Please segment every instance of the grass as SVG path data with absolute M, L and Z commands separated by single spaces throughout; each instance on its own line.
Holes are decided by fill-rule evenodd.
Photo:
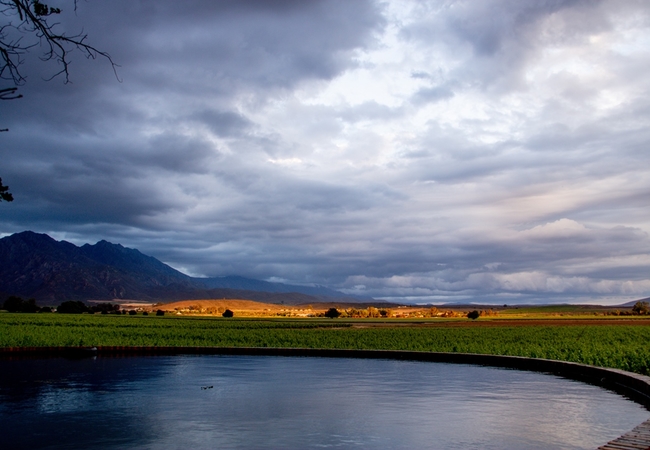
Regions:
M 504 326 L 484 327 L 443 327 L 390 326 L 358 328 L 351 325 L 363 321 L 316 319 L 252 319 L 194 318 L 94 315 L 35 314 L 6 314 L 0 314 L 0 347 L 63 346 L 194 346 L 377 349 L 472 353 L 521 356 L 562 360 L 622 369 L 643 374 L 650 374 L 650 327 L 627 325 Z
M 585 313 L 584 309 L 577 305 L 546 305 L 542 306 L 533 306 L 515 307 L 511 307 L 500 312 L 500 314 L 520 314 L 524 313 L 529 314 L 541 314 L 564 313 Z
M 617 317 L 617 316 L 606 315 L 618 310 L 630 312 L 631 308 L 625 308 L 601 307 L 590 305 L 545 305 L 541 306 L 512 306 L 499 311 L 499 316 L 506 317 L 519 316 L 550 317 L 555 317 L 560 315 L 568 317 L 584 316 L 585 317 Z M 634 316 L 624 316 L 627 317 L 636 317 Z

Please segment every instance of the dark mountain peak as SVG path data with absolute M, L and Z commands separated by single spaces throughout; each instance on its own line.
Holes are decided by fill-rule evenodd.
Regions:
M 120 244 L 114 244 L 105 240 L 101 240 L 95 244 L 85 244 L 79 248 L 83 253 L 94 259 L 99 260 L 103 262 L 107 262 L 116 258 L 136 258 L 139 256 L 144 256 L 137 250 L 124 247 Z
M 107 251 L 120 252 L 126 250 L 132 250 L 124 247 L 120 244 L 114 244 L 108 241 L 104 240 L 100 240 L 95 244 L 85 244 L 80 248 L 84 249 L 88 249 L 90 248 L 98 250 Z
M 45 244 L 50 245 L 55 244 L 58 242 L 46 234 L 37 233 L 32 231 L 23 231 L 25 232 L 16 233 L 10 236 L 2 238 L 3 241 L 14 242 L 22 242 L 29 245 L 40 244 L 40 245 Z
M 66 241 L 57 241 L 46 234 L 37 233 L 30 231 L 23 232 L 14 234 L 0 239 L 0 255 L 4 252 L 14 258 L 23 256 L 37 250 L 41 251 L 45 254 L 57 258 L 61 257 L 64 254 L 69 254 L 77 249 L 75 245 Z
M 12 235 L 7 237 L 15 239 L 29 237 L 36 237 L 43 238 L 51 240 L 55 240 L 48 235 L 43 233 L 37 233 L 30 230 L 26 230 L 26 231 L 15 233 Z
M 16 233 L 10 236 L 0 239 L 0 241 L 5 241 L 11 243 L 12 245 L 16 245 L 20 243 L 32 247 L 38 246 L 42 248 L 56 248 L 69 250 L 76 247 L 75 245 L 65 240 L 57 241 L 48 235 L 43 233 L 38 233 L 31 231 L 23 231 L 25 232 Z
M 153 257 L 142 254 L 139 250 L 125 247 L 120 244 L 115 244 L 102 240 L 93 245 L 86 244 L 79 249 L 88 257 L 100 263 L 119 267 L 125 270 L 137 273 L 142 273 L 148 276 L 156 276 L 171 277 L 179 281 L 188 281 L 189 277 L 176 270 Z
M 126 248 L 119 244 L 114 244 L 108 241 L 104 240 L 99 240 L 94 246 L 102 248 L 104 247 L 109 248 L 119 248 L 121 249 Z M 90 244 L 85 244 L 88 245 Z

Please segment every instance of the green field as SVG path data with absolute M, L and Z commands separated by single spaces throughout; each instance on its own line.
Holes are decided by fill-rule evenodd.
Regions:
M 511 306 L 507 308 L 499 309 L 499 316 L 505 316 L 505 317 L 522 315 L 547 317 L 552 316 L 597 316 L 612 315 L 616 311 L 631 314 L 631 307 L 625 308 L 606 307 L 606 306 L 601 307 L 590 305 L 566 305 L 562 305 L 522 306 Z
M 356 322 L 335 320 L 187 318 L 140 316 L 37 314 L 16 314 L 0 313 L 0 347 L 63 346 L 194 346 L 380 349 L 493 354 L 555 359 L 623 369 L 643 374 L 650 374 L 650 327 L 629 325 L 602 325 L 458 327 L 388 326 L 360 328 L 351 326 Z

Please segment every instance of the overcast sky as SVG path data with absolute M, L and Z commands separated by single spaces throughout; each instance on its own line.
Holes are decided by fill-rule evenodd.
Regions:
M 62 7 L 59 31 L 88 33 L 88 42 L 109 53 L 118 65 L 118 82 L 108 62 L 73 54 L 69 85 L 61 78 L 44 81 L 59 70 L 56 64 L 40 62 L 38 48 L 31 51 L 21 69 L 27 77 L 22 99 L 0 102 L 0 140 L 0 175 L 15 196 L 14 203 L 0 203 L 0 235 L 31 230 L 79 244 L 105 239 L 149 254 L 192 276 L 234 275 L 299 284 L 321 284 L 350 293 L 417 303 L 470 301 L 499 303 L 570 302 L 613 304 L 650 296 L 650 1 L 488 0 L 474 1 L 265 1 L 91 0 L 79 2 L 76 15 L 69 0 L 47 2 Z

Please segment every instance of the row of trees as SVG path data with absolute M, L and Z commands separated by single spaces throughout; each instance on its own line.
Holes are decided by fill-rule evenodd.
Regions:
M 67 301 L 60 304 L 55 310 L 60 313 L 85 313 L 120 314 L 120 305 L 109 303 L 104 303 L 88 306 L 82 302 L 78 301 Z M 49 306 L 45 306 L 41 307 L 36 304 L 36 300 L 32 298 L 26 300 L 17 296 L 10 296 L 2 303 L 2 309 L 11 312 L 33 313 L 42 312 L 51 312 L 55 309 Z
M 333 307 L 328 309 L 323 315 L 324 317 L 331 318 L 337 318 L 341 317 L 350 318 L 364 318 L 368 317 L 373 318 L 383 318 L 392 317 L 393 313 L 389 310 L 379 309 L 370 306 L 367 310 L 351 308 L 340 311 L 336 308 Z M 471 319 L 477 319 L 484 311 L 473 311 L 467 314 L 467 317 Z M 437 314 L 431 313 L 432 314 L 426 317 L 437 317 Z M 436 308 L 432 308 L 434 311 Z
M 379 309 L 371 306 L 366 309 L 350 308 L 339 311 L 337 308 L 330 308 L 324 313 L 324 317 L 333 318 L 341 317 L 346 318 L 384 318 L 392 316 L 392 311 L 389 309 Z
M 401 318 L 407 317 L 416 318 L 451 317 L 460 317 L 460 313 L 455 312 L 451 310 L 439 310 L 435 307 L 428 307 L 420 309 L 416 309 L 410 308 L 407 310 L 384 308 L 378 308 L 370 306 L 367 308 L 356 308 L 352 307 L 343 309 L 331 308 L 323 314 L 324 317 L 333 318 L 341 317 L 342 318 L 390 318 L 394 317 Z M 491 311 L 481 311 L 481 315 L 496 315 L 496 312 Z
M 2 305 L 2 309 L 12 312 L 37 313 L 35 312 L 51 312 L 53 308 L 47 307 L 42 308 L 37 305 L 35 299 L 33 298 L 26 300 L 16 296 L 9 296 Z
M 124 315 L 138 315 L 137 311 L 132 309 L 127 311 L 127 310 L 120 309 L 119 304 L 103 303 L 91 306 L 86 306 L 83 302 L 77 301 L 68 301 L 63 303 L 55 310 L 59 313 L 74 314 L 93 313 Z M 156 311 L 156 316 L 164 316 L 165 312 L 160 309 Z M 148 311 L 144 311 L 141 315 L 149 315 Z
M 88 306 L 80 301 L 68 301 L 61 303 L 57 309 L 57 312 L 71 314 L 91 313 L 112 314 L 121 314 L 120 306 L 116 304 L 106 303 L 102 303 L 91 306 Z
M 89 306 L 80 301 L 64 301 L 56 308 L 56 312 L 67 314 L 97 313 L 106 314 L 124 314 L 135 315 L 138 313 L 134 310 L 124 310 L 120 309 L 120 305 L 107 302 Z M 10 312 L 32 313 L 45 312 L 53 312 L 55 309 L 49 306 L 40 307 L 36 304 L 36 300 L 32 298 L 25 300 L 17 296 L 9 296 L 3 303 L 0 309 Z M 224 317 L 229 318 L 234 316 L 234 312 L 229 309 L 224 309 L 221 315 Z M 159 308 L 156 312 L 156 316 L 164 316 L 166 312 Z M 148 315 L 149 313 L 145 311 L 142 315 Z

